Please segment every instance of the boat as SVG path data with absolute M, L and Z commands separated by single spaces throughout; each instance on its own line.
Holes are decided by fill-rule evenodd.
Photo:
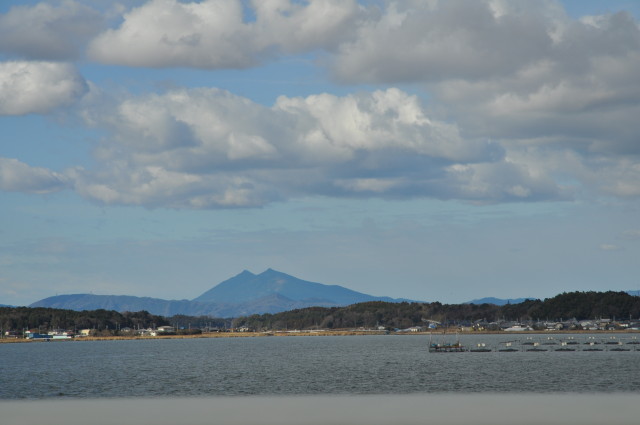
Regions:
M 544 352 L 549 351 L 545 348 L 541 347 L 540 346 L 538 342 L 533 343 L 533 348 L 527 348 L 526 351 L 529 352 Z
M 485 343 L 478 343 L 476 347 L 469 350 L 471 352 L 490 352 L 494 351 L 490 348 L 488 346 L 487 348 Z
M 501 352 L 515 352 L 520 351 L 514 347 L 513 348 L 512 342 L 507 342 L 505 343 L 504 344 L 504 348 L 499 348 L 498 351 Z
M 567 342 L 562 342 L 560 348 L 555 349 L 555 351 L 562 352 L 569 352 L 576 351 L 576 349 L 572 347 L 569 347 Z
M 468 351 L 468 348 L 464 346 L 460 343 L 459 338 L 455 342 L 451 343 L 446 342 L 438 343 L 432 342 L 432 335 L 430 335 L 429 352 L 436 353 L 445 353 L 460 352 L 464 352 Z
M 568 337 L 566 341 L 565 340 L 566 345 L 577 345 L 579 344 L 578 341 L 576 341 L 574 337 Z
M 429 348 L 429 352 L 465 352 L 469 350 L 457 342 L 455 343 L 446 343 L 442 344 L 436 343 L 430 344 Z
M 587 347 L 589 348 L 583 348 L 582 352 L 583 351 L 587 351 L 591 352 L 596 351 L 603 351 L 603 349 L 599 347 L 596 347 L 597 342 L 590 342 L 586 344 L 590 345 Z

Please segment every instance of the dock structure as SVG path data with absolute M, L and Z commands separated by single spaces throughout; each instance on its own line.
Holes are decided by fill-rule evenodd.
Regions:
M 435 353 L 470 352 L 477 353 L 500 352 L 580 352 L 640 352 L 640 342 L 635 337 L 628 339 L 614 337 L 597 339 L 596 337 L 590 336 L 582 341 L 573 336 L 562 340 L 551 337 L 534 339 L 533 337 L 528 337 L 522 340 L 501 341 L 494 346 L 482 342 L 467 346 L 461 343 L 459 338 L 454 342 L 433 342 L 431 337 L 429 344 L 429 352 Z

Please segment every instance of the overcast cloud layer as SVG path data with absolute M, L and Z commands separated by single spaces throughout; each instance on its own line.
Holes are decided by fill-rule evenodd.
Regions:
M 95 145 L 93 162 L 55 171 L 29 165 L 20 158 L 0 158 L 0 189 L 41 193 L 67 188 L 100 203 L 186 208 L 252 207 L 300 196 L 462 199 L 480 203 L 574 199 L 578 196 L 610 196 L 623 199 L 640 197 L 640 119 L 640 27 L 629 13 L 570 19 L 558 3 L 550 1 L 438 1 L 366 2 L 325 0 L 297 3 L 286 0 L 253 1 L 211 0 L 196 2 L 153 0 L 128 6 L 102 1 L 95 6 L 70 0 L 14 7 L 0 17 L 0 115 L 54 114 L 77 117 L 76 123 L 104 134 Z M 351 95 L 318 94 L 302 97 L 281 97 L 267 106 L 215 87 L 176 88 L 152 93 L 113 92 L 84 78 L 79 63 L 130 67 L 224 69 L 256 67 L 301 54 L 313 55 L 317 65 L 337 82 L 354 86 Z M 397 87 L 411 82 L 411 91 Z M 362 83 L 378 88 L 363 91 Z

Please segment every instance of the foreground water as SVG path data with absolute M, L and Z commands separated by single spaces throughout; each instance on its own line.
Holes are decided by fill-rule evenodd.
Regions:
M 274 395 L 398 394 L 458 392 L 471 393 L 563 393 L 638 392 L 640 388 L 640 351 L 616 352 L 555 352 L 428 353 L 429 336 L 372 336 L 233 338 L 72 342 L 67 341 L 0 345 L 0 399 L 161 397 L 249 395 L 269 396 Z M 480 342 L 495 346 L 515 336 L 509 335 L 462 336 L 462 342 L 472 346 Z M 588 336 L 576 336 L 582 344 Z

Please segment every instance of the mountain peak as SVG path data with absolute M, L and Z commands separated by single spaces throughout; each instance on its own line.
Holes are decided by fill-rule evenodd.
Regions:
M 385 297 L 376 297 L 358 292 L 336 285 L 327 285 L 303 280 L 270 268 L 257 275 L 246 270 L 220 283 L 193 300 L 166 300 L 144 297 L 80 294 L 51 297 L 30 305 L 32 306 L 63 308 L 78 310 L 91 310 L 100 309 L 123 311 L 137 311 L 146 310 L 153 314 L 168 316 L 177 314 L 198 315 L 214 315 L 218 317 L 236 317 L 240 315 L 271 313 L 312 306 L 335 307 L 369 301 L 408 301 L 406 300 L 395 300 Z
M 268 268 L 263 272 L 256 276 L 263 277 L 267 277 L 275 275 L 280 276 L 290 276 L 282 272 L 275 270 L 271 268 Z
M 220 283 L 193 300 L 197 302 L 212 302 L 232 304 L 251 302 L 276 294 L 285 297 L 294 302 L 311 302 L 315 300 L 320 301 L 325 305 L 345 305 L 374 300 L 391 300 L 384 297 L 376 297 L 358 292 L 336 285 L 327 285 L 306 281 L 276 270 L 269 268 L 258 275 L 245 271 L 231 278 Z

